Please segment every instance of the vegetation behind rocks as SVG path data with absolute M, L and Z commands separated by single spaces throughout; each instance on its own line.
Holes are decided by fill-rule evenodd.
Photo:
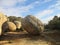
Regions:
M 54 18 L 48 22 L 49 23 L 45 25 L 45 29 L 57 30 L 60 30 L 60 17 L 56 16 L 54 16 Z

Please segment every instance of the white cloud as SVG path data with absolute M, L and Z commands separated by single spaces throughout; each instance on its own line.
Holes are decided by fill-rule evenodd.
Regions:
M 57 0 L 56 3 L 50 6 L 49 5 L 49 10 L 51 8 L 56 10 L 56 9 L 60 10 L 60 0 Z
M 25 0 L 0 0 L 1 1 L 0 8 L 0 12 L 1 12 L 5 14 L 10 16 L 11 15 L 18 16 L 22 16 L 23 11 L 24 12 L 28 12 L 30 9 L 34 8 L 35 4 L 36 4 L 40 3 L 37 1 L 30 4 L 31 5 L 24 6 L 20 7 L 22 6 L 17 7 L 10 7 L 12 6 L 13 6 L 18 2 L 16 1 L 21 2 L 27 1 Z M 6 10 L 5 6 L 9 6 L 10 6 L 9 8 L 7 7 L 7 8 Z
M 46 24 L 55 17 L 53 16 L 55 15 L 52 15 L 44 19 L 42 19 L 42 22 Z M 58 17 L 60 17 L 60 14 L 57 14 Z
M 21 6 L 17 7 L 13 7 L 15 4 L 19 2 L 20 3 L 27 1 L 25 0 L 0 0 L 0 12 L 1 12 L 9 16 L 11 15 L 15 16 L 19 16 L 23 17 L 22 14 L 24 12 L 29 12 L 29 10 L 34 8 L 36 5 L 41 4 L 41 3 L 40 1 L 36 1 L 26 6 L 19 7 Z M 42 17 L 46 15 L 52 14 L 53 12 L 53 10 L 44 10 L 41 12 L 37 12 L 39 13 L 35 14 L 36 17 L 40 19 Z M 47 23 L 51 18 L 52 17 L 48 18 L 48 17 L 42 20 L 44 23 Z M 42 3 L 44 3 L 51 1 L 52 0 L 44 0 Z M 5 9 L 6 6 L 10 8 Z M 56 5 L 57 5 L 57 4 L 56 3 Z
M 18 7 L 18 9 L 16 8 L 7 8 L 9 9 L 0 8 L 0 12 L 1 12 L 8 16 L 21 16 L 22 17 L 21 13 Z
M 52 16 L 50 16 L 42 20 L 42 22 L 46 23 L 46 24 L 55 17 L 54 16 L 53 14 Z M 57 14 L 58 17 L 60 17 L 60 14 Z
M 51 20 L 52 20 L 54 16 L 50 16 L 44 19 L 42 19 L 42 22 L 46 24 Z
M 0 0 L 0 5 L 3 6 L 11 6 L 15 5 L 16 1 L 12 0 Z
M 60 17 L 60 14 L 57 14 L 58 17 Z
M 54 13 L 53 12 L 53 10 L 44 10 L 41 12 L 37 12 L 39 13 L 35 14 L 37 18 L 38 17 L 39 18 L 44 16 L 47 15 Z
M 41 3 L 39 1 L 36 1 L 30 4 L 30 5 L 27 5 L 27 6 L 22 6 L 22 7 L 19 6 L 18 8 L 17 7 L 13 7 L 14 5 L 16 5 L 16 3 L 20 2 L 19 3 L 25 2 L 26 0 L 0 0 L 0 8 L 1 10 L 0 11 L 3 12 L 6 14 L 10 15 L 10 14 L 13 15 L 13 12 L 15 14 L 16 13 L 19 14 L 24 12 L 28 12 L 30 9 L 34 8 L 35 5 L 37 5 Z M 47 0 L 45 0 L 45 2 L 49 2 Z M 5 9 L 6 6 L 8 9 Z M 12 7 L 13 7 L 13 8 Z
M 17 3 L 19 3 L 17 2 L 21 3 L 25 1 L 27 0 L 0 0 L 0 6 L 13 6 Z
M 43 10 L 42 12 L 38 12 L 35 16 L 38 18 L 42 20 L 43 23 L 48 23 L 49 20 L 52 19 L 53 16 L 47 17 L 43 19 L 41 19 L 41 18 L 45 16 L 47 16 L 53 13 L 53 10 Z
M 39 3 L 43 4 L 51 1 L 53 0 L 45 0 Z
M 29 10 L 30 9 L 34 6 L 31 4 L 27 6 L 25 6 L 19 7 L 21 6 L 17 7 L 11 7 L 13 6 L 17 3 L 20 2 L 21 3 L 27 0 L 0 0 L 0 12 L 1 12 L 9 16 L 11 15 L 18 16 L 22 16 L 23 11 L 24 12 L 28 12 Z M 5 8 L 6 6 L 7 8 L 8 9 Z
M 44 2 L 49 2 L 53 0 L 51 0 L 44 0 Z
M 16 0 L 16 1 L 21 3 L 22 2 L 27 1 L 25 0 Z

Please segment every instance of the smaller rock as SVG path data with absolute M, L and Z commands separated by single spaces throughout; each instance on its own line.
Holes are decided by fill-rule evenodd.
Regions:
M 12 22 L 8 22 L 10 21 L 6 22 L 5 22 L 2 27 L 3 27 L 3 30 L 6 31 L 15 31 L 16 29 L 16 25 Z
M 17 29 L 20 29 L 21 27 L 21 22 L 19 21 L 14 21 L 14 25 L 15 24 Z

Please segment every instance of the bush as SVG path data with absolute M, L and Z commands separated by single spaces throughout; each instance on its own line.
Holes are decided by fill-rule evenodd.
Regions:
M 54 16 L 54 18 L 53 19 L 49 21 L 48 26 L 49 29 L 53 29 L 56 30 L 54 29 L 60 30 L 60 17 Z

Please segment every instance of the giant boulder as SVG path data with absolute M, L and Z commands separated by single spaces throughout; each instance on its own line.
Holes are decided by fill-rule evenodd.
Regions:
M 33 34 L 39 34 L 44 31 L 44 26 L 42 22 L 38 19 L 35 17 L 31 15 L 26 16 L 25 18 L 23 18 L 21 22 L 22 22 L 22 26 L 28 33 Z

